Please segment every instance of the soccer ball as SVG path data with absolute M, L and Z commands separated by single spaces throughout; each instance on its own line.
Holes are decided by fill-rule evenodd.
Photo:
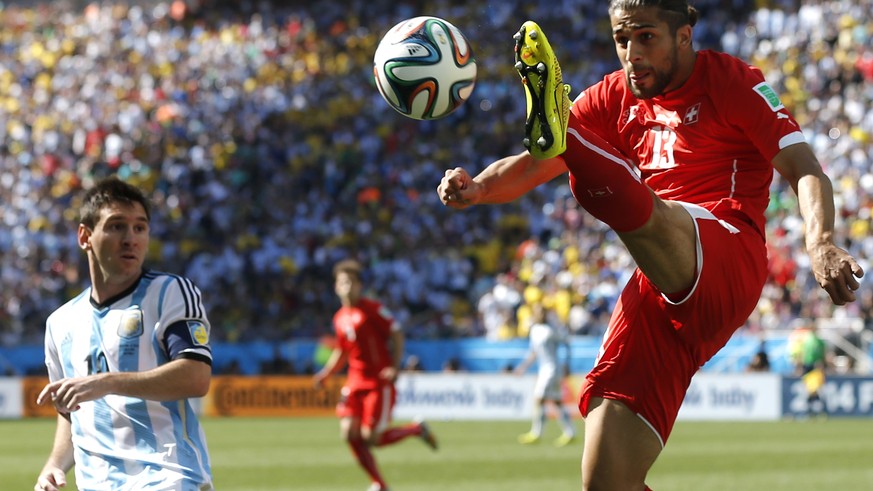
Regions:
M 374 57 L 374 74 L 376 85 L 380 93 L 390 106 L 405 116 L 421 120 L 439 119 L 451 113 L 469 98 L 474 88 L 477 72 L 477 67 L 470 44 L 460 30 L 446 20 L 429 16 L 420 16 L 397 23 L 381 40 Z

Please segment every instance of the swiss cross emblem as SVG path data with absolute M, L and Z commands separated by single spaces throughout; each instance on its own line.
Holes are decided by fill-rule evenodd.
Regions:
M 697 103 L 688 108 L 684 116 L 683 121 L 684 125 L 689 125 L 693 124 L 697 122 L 699 118 L 700 103 Z

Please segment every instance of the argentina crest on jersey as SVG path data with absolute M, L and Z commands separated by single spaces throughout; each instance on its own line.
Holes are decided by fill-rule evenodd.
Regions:
M 117 331 L 118 336 L 121 338 L 131 338 L 141 336 L 143 333 L 143 312 L 139 306 L 132 306 L 122 312 Z
M 187 324 L 193 343 L 196 345 L 202 346 L 208 344 L 209 340 L 209 333 L 207 327 L 202 321 L 196 320 L 188 320 Z

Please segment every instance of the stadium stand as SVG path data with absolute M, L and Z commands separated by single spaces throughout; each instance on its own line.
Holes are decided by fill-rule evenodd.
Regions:
M 0 347 L 41 346 L 46 315 L 82 287 L 84 263 L 64 218 L 75 212 L 75 193 L 93 180 L 113 172 L 146 186 L 167 213 L 156 216 L 149 264 L 156 268 L 183 272 L 201 286 L 210 311 L 214 341 L 228 345 L 314 340 L 329 331 L 334 304 L 329 267 L 340 258 L 353 255 L 368 265 L 367 282 L 395 313 L 413 340 L 508 339 L 524 335 L 524 303 L 548 299 L 576 335 L 598 337 L 632 262 L 611 233 L 576 206 L 563 183 L 553 182 L 511 205 L 452 212 L 439 205 L 434 190 L 444 169 L 465 160 L 474 168 L 518 149 L 524 101 L 509 60 L 511 32 L 527 18 L 536 18 L 559 48 L 566 80 L 579 90 L 616 67 L 602 1 L 566 0 L 543 9 L 524 2 L 419 2 L 326 0 L 317 2 L 189 2 L 187 11 L 159 2 L 103 4 L 4 2 L 0 18 Z M 697 47 L 727 50 L 761 67 L 798 119 L 835 185 L 839 239 L 871 274 L 873 181 L 870 163 L 873 128 L 873 1 L 699 1 L 703 21 L 695 29 Z M 399 20 L 425 12 L 449 19 L 470 37 L 481 71 L 472 99 L 445 122 L 419 122 L 402 118 L 382 102 L 372 82 L 372 54 L 382 33 Z M 773 185 L 768 227 L 772 276 L 743 333 L 755 339 L 786 328 L 797 317 L 862 321 L 854 341 L 861 346 L 873 328 L 873 291 L 865 280 L 858 303 L 835 309 L 810 275 L 792 191 L 777 177 Z

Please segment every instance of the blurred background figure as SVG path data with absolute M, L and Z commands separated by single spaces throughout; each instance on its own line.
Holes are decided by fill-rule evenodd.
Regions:
M 828 362 L 828 352 L 826 343 L 820 336 L 816 324 L 811 321 L 805 323 L 808 327 L 802 340 L 800 362 L 800 373 L 807 392 L 807 416 L 827 416 L 826 404 L 820 393 L 826 381 Z
M 563 433 L 555 442 L 555 446 L 566 446 L 574 440 L 576 435 L 575 427 L 566 408 L 563 404 L 561 386 L 562 379 L 569 374 L 570 348 L 565 330 L 553 327 L 541 302 L 535 302 L 530 305 L 530 325 L 529 334 L 530 346 L 527 357 L 515 368 L 516 375 L 523 375 L 536 360 L 538 366 L 534 392 L 534 405 L 530 431 L 519 436 L 518 441 L 523 444 L 531 444 L 539 442 L 542 436 L 548 408 L 555 412 Z M 562 363 L 560 353 L 563 347 L 564 360 Z
M 770 371 L 770 362 L 766 347 L 764 340 L 762 340 L 756 353 L 755 353 L 747 366 L 747 371 L 752 372 L 766 372 Z

